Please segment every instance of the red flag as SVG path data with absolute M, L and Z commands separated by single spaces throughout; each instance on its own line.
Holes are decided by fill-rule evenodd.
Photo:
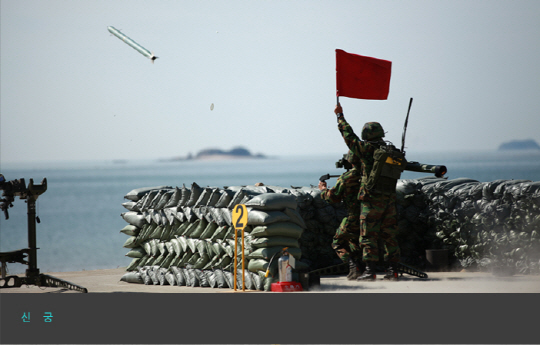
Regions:
M 391 61 L 383 60 L 355 54 L 351 54 L 336 48 L 336 76 L 337 96 L 339 96 L 362 99 L 383 100 L 387 99 L 389 91 L 391 72 Z

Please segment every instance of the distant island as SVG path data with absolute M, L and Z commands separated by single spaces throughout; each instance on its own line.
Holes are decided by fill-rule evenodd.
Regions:
M 540 146 L 536 141 L 531 139 L 526 139 L 528 140 L 516 140 L 504 143 L 500 145 L 498 149 L 499 151 L 514 150 L 540 150 Z
M 192 160 L 213 160 L 236 159 L 259 159 L 266 158 L 266 156 L 262 154 L 253 154 L 247 149 L 243 147 L 236 147 L 232 149 L 227 151 L 219 149 L 213 148 L 205 149 L 198 152 L 197 154 L 193 155 L 190 153 L 185 157 L 175 157 L 169 160 L 171 161 Z

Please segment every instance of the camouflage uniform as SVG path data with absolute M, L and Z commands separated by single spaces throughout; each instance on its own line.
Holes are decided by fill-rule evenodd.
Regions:
M 334 187 L 330 189 L 325 189 L 321 194 L 321 198 L 330 203 L 338 203 L 343 201 L 348 211 L 348 216 L 343 219 L 333 238 L 332 247 L 343 262 L 348 262 L 349 257 L 355 258 L 360 258 L 361 251 L 359 245 L 360 223 L 360 203 L 357 197 L 360 185 L 361 173 L 355 166 L 354 168 L 346 172 L 339 177 Z
M 379 261 L 378 242 L 379 237 L 383 240 L 385 251 L 384 257 L 386 261 L 393 262 L 399 262 L 400 258 L 400 252 L 396 237 L 398 228 L 395 202 L 396 198 L 395 193 L 389 195 L 367 190 L 365 183 L 361 183 L 359 190 L 358 197 L 361 202 L 360 225 L 360 243 L 363 248 L 363 261 L 368 262 Z M 361 160 L 364 176 L 364 180 L 371 172 L 374 163 L 373 154 L 379 144 L 385 144 L 380 138 L 378 142 L 362 141 L 354 132 L 342 115 L 338 119 L 338 127 L 349 149 Z

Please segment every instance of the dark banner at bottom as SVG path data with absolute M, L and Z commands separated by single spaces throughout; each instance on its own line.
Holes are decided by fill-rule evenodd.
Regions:
M 84 294 L 0 294 L 1 309 L 0 320 L 0 343 L 21 344 L 107 344 L 120 343 L 144 344 L 163 343 L 217 344 L 234 343 L 277 344 L 416 343 L 438 344 L 449 343 L 534 343 L 533 332 L 536 328 L 537 319 L 532 312 L 524 312 L 527 308 L 540 305 L 539 294 L 369 294 L 297 293 L 142 294 L 138 293 Z

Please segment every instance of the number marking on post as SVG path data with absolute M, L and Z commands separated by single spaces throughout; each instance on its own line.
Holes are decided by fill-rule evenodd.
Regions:
M 234 208 L 232 216 L 234 226 L 237 231 L 243 230 L 246 227 L 248 218 L 248 214 L 246 206 L 242 204 L 237 204 Z

